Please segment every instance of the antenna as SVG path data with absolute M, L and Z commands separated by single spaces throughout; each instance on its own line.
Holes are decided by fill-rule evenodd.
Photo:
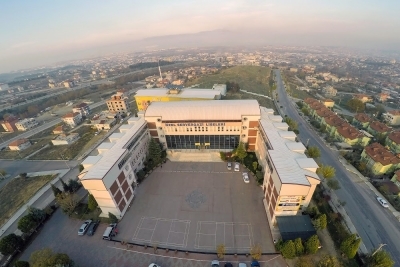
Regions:
M 162 75 L 160 66 L 159 61 L 158 59 L 158 66 L 161 80 L 162 82 Z

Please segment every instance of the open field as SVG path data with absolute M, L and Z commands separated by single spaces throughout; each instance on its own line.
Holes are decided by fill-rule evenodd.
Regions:
M 311 94 L 306 91 L 304 91 L 296 89 L 296 85 L 289 83 L 290 88 L 291 92 L 291 96 L 295 98 L 302 99 L 304 100 L 306 98 L 315 98 L 315 96 Z
M 0 225 L 2 225 L 22 206 L 29 201 L 29 200 L 36 192 L 53 179 L 54 179 L 55 175 L 46 175 L 44 176 L 40 176 L 24 178 L 14 178 L 6 185 L 0 189 Z
M 31 157 L 30 159 L 35 160 L 71 160 L 77 157 L 85 148 L 87 143 L 93 139 L 101 137 L 95 135 L 96 130 L 93 129 L 89 126 L 84 125 L 75 130 L 71 131 L 72 132 L 79 133 L 80 137 L 78 141 L 70 145 L 55 146 L 51 144 L 47 147 Z

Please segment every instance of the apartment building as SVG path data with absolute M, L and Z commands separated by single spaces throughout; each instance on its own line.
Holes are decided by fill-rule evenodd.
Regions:
M 125 114 L 129 112 L 130 110 L 129 98 L 128 97 L 124 92 L 120 91 L 113 95 L 112 95 L 110 99 L 106 101 L 109 111 L 114 113 L 117 114 Z
M 391 110 L 386 113 L 382 114 L 383 117 L 386 122 L 390 125 L 391 125 L 395 126 L 400 125 L 400 110 Z
M 31 146 L 31 144 L 29 140 L 27 139 L 18 139 L 10 143 L 9 144 L 9 148 L 10 150 L 19 151 L 25 150 L 27 148 Z
M 38 125 L 38 122 L 33 118 L 28 118 L 19 121 L 15 123 L 16 128 L 20 131 L 26 131 L 31 129 Z
M 385 146 L 387 146 L 392 152 L 396 154 L 400 154 L 400 131 L 394 131 L 390 133 L 389 133 L 385 140 Z
M 361 162 L 365 162 L 368 168 L 373 175 L 379 176 L 384 174 L 389 173 L 399 168 L 400 168 L 400 159 L 395 155 L 389 151 L 379 143 L 374 143 L 365 147 L 361 155 Z
M 82 114 L 78 112 L 73 113 L 73 112 L 67 114 L 62 117 L 62 121 L 63 121 L 68 125 L 73 128 L 74 127 L 75 127 L 82 122 Z
M 18 129 L 15 124 L 19 121 L 18 120 L 17 118 L 13 116 L 9 116 L 9 117 L 2 121 L 1 124 L 4 130 L 4 131 L 9 132 L 13 132 L 18 131 Z
M 56 146 L 61 145 L 70 145 L 76 142 L 79 138 L 79 134 L 77 133 L 72 133 L 68 135 L 62 134 L 58 135 L 57 137 L 52 140 L 51 139 L 52 144 Z
M 352 146 L 355 145 L 359 145 L 365 147 L 370 142 L 370 138 L 357 129 L 348 123 L 346 122 L 336 128 L 336 136 L 340 141 L 348 144 Z
M 353 119 L 352 123 L 356 126 L 361 128 L 366 129 L 369 125 L 372 120 L 367 114 L 363 113 L 357 113 L 353 118 Z
M 134 196 L 134 189 L 137 182 L 136 173 L 143 168 L 150 138 L 146 121 L 142 118 L 135 117 L 129 119 L 127 124 L 121 125 L 117 131 L 97 147 L 97 155 L 89 156 L 82 162 L 84 169 L 79 176 L 78 176 L 83 186 L 89 193 L 93 195 L 102 211 L 101 217 L 107 217 L 109 212 L 120 218 L 124 215 L 128 207 Z
M 80 104 L 74 106 L 72 110 L 73 113 L 81 113 L 82 117 L 87 117 L 90 113 L 90 106 L 88 104 L 84 103 L 80 103 Z
M 389 127 L 383 123 L 378 121 L 373 121 L 368 125 L 367 130 L 370 134 L 371 134 L 376 137 L 378 137 L 378 135 L 385 136 L 393 129 Z

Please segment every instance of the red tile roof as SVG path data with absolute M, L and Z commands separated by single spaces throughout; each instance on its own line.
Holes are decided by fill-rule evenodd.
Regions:
M 369 122 L 372 120 L 367 114 L 363 113 L 357 113 L 354 117 L 356 120 L 362 122 L 362 123 Z
M 386 125 L 385 124 L 378 121 L 372 121 L 369 126 L 371 128 L 376 131 L 380 133 L 385 133 L 391 131 L 391 128 Z
M 354 139 L 363 137 L 364 135 L 360 132 L 354 127 L 348 123 L 345 123 L 337 127 L 337 129 L 338 133 L 342 135 L 345 138 L 352 140 Z
M 18 139 L 14 141 L 10 143 L 9 142 L 9 146 L 18 146 L 27 142 L 29 142 L 29 140 L 27 139 Z
M 73 118 L 80 114 L 81 113 L 74 112 L 76 113 L 71 113 L 73 112 L 69 113 L 68 113 L 63 116 L 63 118 Z
M 375 162 L 379 162 L 380 163 L 384 166 L 391 164 L 396 164 L 400 163 L 400 159 L 398 158 L 380 144 L 378 143 L 374 143 L 370 145 L 366 147 L 365 146 L 365 151 Z
M 332 126 L 336 127 L 341 125 L 345 123 L 345 121 L 335 114 L 336 115 L 328 116 L 330 117 L 325 117 L 325 122 L 331 126 Z
M 400 115 L 400 110 L 391 110 L 387 112 L 391 114 L 393 115 L 398 116 Z
M 388 136 L 388 138 L 397 144 L 400 144 L 400 131 L 395 131 L 391 132 Z

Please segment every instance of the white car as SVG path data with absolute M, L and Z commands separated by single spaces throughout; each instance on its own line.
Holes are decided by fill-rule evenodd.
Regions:
M 249 183 L 250 180 L 249 179 L 248 173 L 247 172 L 243 172 L 242 174 L 243 178 L 243 180 L 245 183 Z
M 230 170 L 232 169 L 232 164 L 233 163 L 229 162 L 227 164 L 227 169 Z
M 387 201 L 380 197 L 377 197 L 378 202 L 384 207 L 387 208 L 389 207 Z
M 239 263 L 238 267 L 247 267 L 247 264 L 245 263 Z
M 235 164 L 234 171 L 239 172 L 240 170 L 240 164 L 237 162 L 235 162 Z
M 211 267 L 219 267 L 220 265 L 219 266 L 219 261 L 217 260 L 213 260 L 211 263 Z
M 152 263 L 148 266 L 151 267 L 161 267 L 161 266 L 154 263 Z
M 79 230 L 78 231 L 78 235 L 81 236 L 85 234 L 89 227 L 92 222 L 92 220 L 86 220 L 81 226 Z

